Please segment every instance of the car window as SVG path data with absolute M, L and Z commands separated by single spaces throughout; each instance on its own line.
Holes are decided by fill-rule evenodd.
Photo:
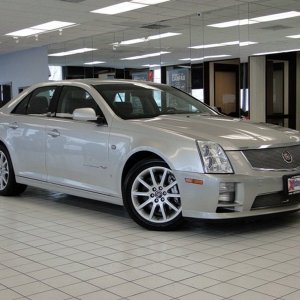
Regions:
M 72 118 L 74 110 L 80 108 L 93 108 L 97 116 L 103 116 L 102 112 L 98 105 L 89 93 L 83 89 L 78 87 L 69 86 L 65 86 L 61 94 L 58 104 L 56 112 L 56 117 L 68 118 Z
M 47 115 L 50 103 L 54 95 L 56 89 L 55 85 L 50 87 L 45 87 L 39 88 L 35 90 L 30 94 L 25 97 L 16 107 L 12 112 L 12 113 L 17 114 L 25 114 L 36 115 L 40 116 L 43 115 Z
M 107 103 L 118 116 L 124 119 L 130 119 L 149 118 L 169 114 L 205 114 L 216 115 L 217 113 L 193 97 L 175 88 L 164 85 L 160 85 L 140 83 L 120 83 L 118 84 L 108 84 L 94 85 L 95 88 L 101 95 Z

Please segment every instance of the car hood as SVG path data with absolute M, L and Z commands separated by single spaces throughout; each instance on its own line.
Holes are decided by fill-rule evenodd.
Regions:
M 276 147 L 296 144 L 300 144 L 300 132 L 290 129 L 270 124 L 260 123 L 254 123 L 249 121 L 217 115 L 217 116 L 191 115 L 170 115 L 160 116 L 154 119 L 140 120 L 137 122 L 141 122 L 147 126 L 158 128 L 162 131 L 171 132 L 199 140 L 209 140 L 219 143 L 226 150 L 253 149 L 269 147 Z

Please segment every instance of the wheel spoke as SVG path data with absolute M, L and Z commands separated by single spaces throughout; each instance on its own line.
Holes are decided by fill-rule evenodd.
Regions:
M 140 192 L 136 191 L 131 193 L 133 194 L 131 195 L 136 196 L 142 196 L 149 197 L 149 192 Z
M 157 183 L 153 172 L 153 168 L 152 170 L 151 168 L 149 172 L 151 177 L 152 183 L 153 186 L 157 186 Z
M 166 176 L 168 171 L 165 169 L 160 182 L 160 185 L 163 186 Z
M 5 186 L 7 183 L 7 179 L 4 177 L 2 177 L 2 180 L 4 183 Z
M 172 203 L 167 200 L 164 202 L 171 208 L 175 211 L 177 212 L 179 209 L 175 207 Z
M 150 214 L 149 213 L 149 217 L 150 221 L 153 217 L 155 209 L 157 205 L 158 204 L 155 204 L 153 203 Z
M 174 198 L 180 198 L 180 195 L 178 194 L 167 194 L 166 197 L 169 198 L 167 197 Z
M 177 181 L 174 181 L 166 187 L 165 186 L 165 190 L 169 190 L 170 189 L 174 186 L 177 185 Z
M 138 207 L 139 210 L 143 208 L 150 203 L 154 201 L 151 199 L 149 199 L 143 203 L 139 206 Z
M 141 184 L 145 186 L 149 191 L 151 190 L 151 186 L 146 183 L 143 179 L 139 177 L 138 180 Z
M 167 218 L 166 215 L 164 208 L 164 205 L 162 204 L 160 204 L 160 208 L 162 215 L 164 221 L 166 221 Z

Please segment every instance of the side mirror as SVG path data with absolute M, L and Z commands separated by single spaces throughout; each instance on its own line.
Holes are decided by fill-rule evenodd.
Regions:
M 73 118 L 74 120 L 87 121 L 97 121 L 97 117 L 95 112 L 94 109 L 90 108 L 78 108 L 73 111 Z

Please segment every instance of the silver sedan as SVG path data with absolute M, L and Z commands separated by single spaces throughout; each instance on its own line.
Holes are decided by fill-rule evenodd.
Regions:
M 182 91 L 165 85 L 134 81 L 121 81 L 80 80 L 42 83 L 32 86 L 0 109 L 0 195 L 6 196 L 20 194 L 30 185 L 117 204 L 124 205 L 133 219 L 139 224 L 149 229 L 162 230 L 172 229 L 179 225 L 183 218 L 225 219 L 295 211 L 300 209 L 300 133 L 286 128 L 254 123 L 224 116 Z

